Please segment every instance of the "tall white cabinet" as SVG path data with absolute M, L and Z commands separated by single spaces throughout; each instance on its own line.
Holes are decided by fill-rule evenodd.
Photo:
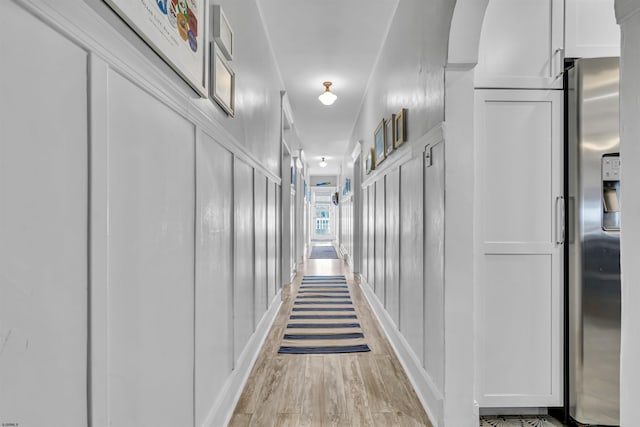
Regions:
M 490 0 L 487 6 L 479 48 L 478 64 L 475 71 L 476 87 L 489 88 L 504 88 L 561 89 L 564 51 L 564 0 Z
M 620 31 L 614 12 L 614 0 L 566 0 L 565 36 L 566 56 L 570 58 L 584 58 L 616 56 L 620 56 Z
M 542 407 L 563 405 L 563 362 L 563 211 L 563 71 L 565 58 L 615 56 L 619 53 L 620 37 L 614 14 L 614 0 L 490 0 L 486 10 L 479 46 L 478 63 L 475 70 L 476 103 L 475 110 L 476 172 L 476 270 L 476 398 L 480 407 Z
M 562 404 L 562 372 L 563 229 L 563 117 L 562 112 L 563 92 L 554 90 L 476 90 L 476 137 L 479 178 L 476 183 L 477 205 L 477 240 L 478 280 L 476 313 L 478 322 L 477 368 L 478 402 L 481 407 L 528 406 L 558 406 Z
M 565 0 L 490 0 L 486 12 L 479 47 L 479 59 L 475 75 L 476 97 L 475 113 L 476 167 L 476 275 L 476 399 L 480 407 L 536 407 L 559 406 L 563 404 L 563 215 L 563 92 Z

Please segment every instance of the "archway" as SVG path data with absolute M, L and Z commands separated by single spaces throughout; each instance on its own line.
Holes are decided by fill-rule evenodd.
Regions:
M 469 383 L 469 378 L 474 378 L 475 367 L 473 310 L 474 299 L 473 208 L 475 178 L 474 161 L 474 68 L 477 64 L 481 31 L 488 0 L 457 0 L 449 32 L 448 58 L 445 71 L 445 121 L 447 201 L 445 249 L 446 302 L 452 306 L 445 309 L 446 372 L 445 421 L 454 425 L 477 425 L 471 423 L 468 408 L 474 399 L 474 385 Z M 640 303 L 640 292 L 635 284 L 640 277 L 640 267 L 636 267 L 632 259 L 639 249 L 640 221 L 628 214 L 623 222 L 624 231 L 622 251 L 623 295 L 621 421 L 621 425 L 632 425 L 633 404 L 640 395 L 640 388 L 633 379 L 638 377 L 640 370 L 635 362 L 640 354 L 640 340 L 634 338 L 624 325 L 637 324 L 640 318 L 635 309 Z M 640 69 L 640 13 L 640 0 L 616 0 L 617 17 L 622 29 L 621 76 L 621 126 L 622 153 L 626 165 L 640 163 L 640 150 L 631 146 L 630 141 L 640 137 L 640 127 L 633 118 L 640 113 L 637 102 L 640 91 L 633 80 Z M 640 197 L 627 193 L 624 206 L 629 213 L 640 208 Z M 626 170 L 627 183 L 640 179 L 640 173 L 630 169 Z
M 489 0 L 457 0 L 449 32 L 448 58 L 445 70 L 445 153 L 446 162 L 445 173 L 446 190 L 445 232 L 445 355 L 445 373 L 444 425 L 474 426 L 479 424 L 478 408 L 474 404 L 474 379 L 475 374 L 474 327 L 474 184 L 474 146 L 473 142 L 474 68 L 478 61 L 479 42 L 486 8 Z

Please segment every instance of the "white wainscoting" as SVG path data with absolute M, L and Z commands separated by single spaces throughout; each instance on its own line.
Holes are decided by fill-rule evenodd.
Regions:
M 3 349 L 0 364 L 0 422 L 27 425 L 92 425 L 219 426 L 227 422 L 280 304 L 279 262 L 280 178 L 274 174 L 279 156 L 280 81 L 273 67 L 252 82 L 265 96 L 245 117 L 240 109 L 232 122 L 208 100 L 200 99 L 101 1 L 78 2 L 15 0 L 5 4 L 6 25 L 0 31 L 6 41 L 22 33 L 20 43 L 3 43 L 3 65 L 0 154 L 0 337 Z M 234 59 L 235 72 L 264 66 L 266 49 L 257 42 L 246 45 L 247 56 Z M 245 18 L 234 21 L 236 29 L 259 22 L 258 8 L 249 8 Z M 240 85 L 239 92 L 253 90 Z
M 361 275 L 362 287 L 432 421 L 437 426 L 442 426 L 444 421 L 444 297 L 444 176 L 445 170 L 443 128 L 438 126 L 421 138 L 404 146 L 383 163 L 363 184 L 363 212 L 366 219 L 362 238 L 369 277 Z M 431 156 L 431 166 L 424 161 L 427 150 Z

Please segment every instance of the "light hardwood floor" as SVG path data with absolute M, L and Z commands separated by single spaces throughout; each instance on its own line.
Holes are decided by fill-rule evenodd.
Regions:
M 307 260 L 303 272 L 296 277 L 291 290 L 286 292 L 283 304 L 236 407 L 230 425 L 234 427 L 247 426 L 385 426 L 432 426 L 401 366 L 382 331 L 357 283 L 354 283 L 353 277 L 342 260 Z M 293 300 L 303 274 L 308 275 L 345 275 L 365 338 L 372 351 L 365 353 L 318 355 L 280 355 L 278 351 Z

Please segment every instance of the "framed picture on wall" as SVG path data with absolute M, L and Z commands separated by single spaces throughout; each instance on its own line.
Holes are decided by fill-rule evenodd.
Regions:
M 367 155 L 365 161 L 365 172 L 366 174 L 370 174 L 373 169 L 375 168 L 375 153 L 374 148 L 370 148 L 372 149 L 368 150 Z
M 386 127 L 386 120 L 382 119 L 380 123 L 377 127 L 374 133 L 375 162 L 374 168 L 382 162 L 386 157 L 386 137 L 385 133 Z
M 208 97 L 205 61 L 206 42 L 205 33 L 206 0 L 104 0 L 108 5 L 167 63 L 202 97 Z
M 211 51 L 210 56 L 211 68 L 210 66 L 211 80 L 210 89 L 212 98 L 229 116 L 233 117 L 235 113 L 235 74 L 226 61 L 222 53 L 215 43 L 211 43 Z
M 219 5 L 213 5 L 213 16 L 212 35 L 214 40 L 217 44 L 227 60 L 231 61 L 233 58 L 233 32 L 226 16 Z
M 391 119 L 385 121 L 385 138 L 386 152 L 386 156 L 388 156 L 392 153 L 395 148 L 395 144 L 392 143 L 394 136 L 395 119 L 396 115 L 392 113 Z
M 406 129 L 407 113 L 407 109 L 402 108 L 394 117 L 393 142 L 394 148 L 397 148 L 405 142 L 406 142 Z

